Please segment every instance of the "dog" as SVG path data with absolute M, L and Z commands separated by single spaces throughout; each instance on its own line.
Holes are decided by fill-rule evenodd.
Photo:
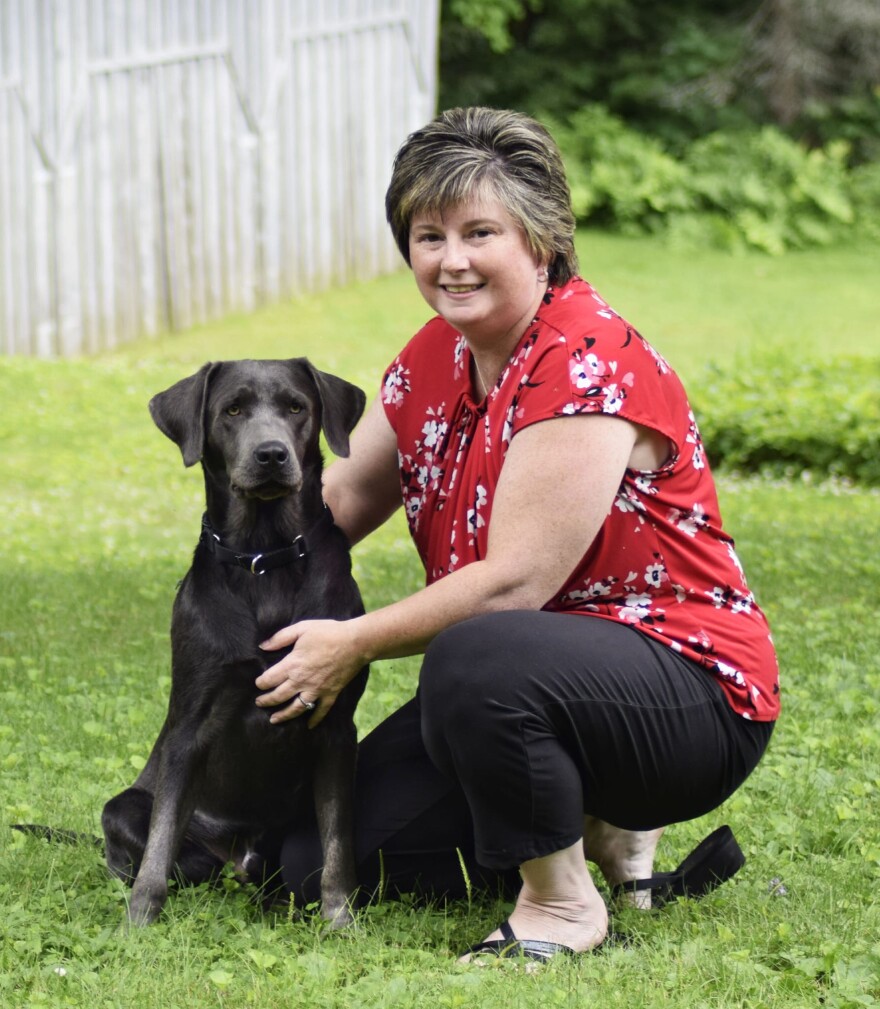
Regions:
M 349 455 L 349 435 L 364 410 L 365 393 L 342 379 L 318 370 L 305 357 L 286 360 L 213 362 L 151 399 L 149 409 L 158 428 L 178 445 L 187 468 L 201 462 L 205 478 L 206 510 L 192 565 L 177 590 L 171 622 L 172 679 L 167 717 L 146 764 L 132 786 L 107 801 L 101 816 L 109 871 L 134 885 L 127 913 L 130 925 L 154 923 L 166 901 L 170 876 L 192 885 L 212 879 L 230 861 L 242 877 L 263 887 L 279 872 L 279 850 L 286 827 L 302 815 L 311 792 L 324 855 L 321 889 L 322 916 L 334 927 L 349 925 L 356 886 L 352 821 L 356 734 L 353 716 L 369 674 L 366 666 L 342 692 L 322 722 L 311 731 L 304 717 L 270 725 L 270 711 L 256 706 L 256 679 L 282 653 L 263 653 L 258 645 L 281 627 L 308 618 L 349 619 L 365 612 L 352 574 L 348 542 L 322 501 L 320 433 L 337 456 Z

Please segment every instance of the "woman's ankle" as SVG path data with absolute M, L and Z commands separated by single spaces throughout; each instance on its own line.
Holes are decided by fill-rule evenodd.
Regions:
M 583 856 L 582 841 L 574 846 L 546 857 L 525 862 L 520 868 L 523 884 L 510 920 L 516 934 L 521 937 L 559 942 L 581 951 L 595 946 L 605 938 L 608 926 L 607 908 L 591 877 Z
M 586 857 L 597 865 L 609 886 L 649 877 L 653 874 L 654 855 L 664 827 L 643 831 L 632 831 L 616 827 L 594 817 L 585 817 L 584 827 L 585 838 L 584 849 Z M 650 907 L 650 890 L 627 893 L 626 898 L 636 906 L 646 908 Z

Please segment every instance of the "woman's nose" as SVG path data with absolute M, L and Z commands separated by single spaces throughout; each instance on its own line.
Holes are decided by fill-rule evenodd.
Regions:
M 447 236 L 441 261 L 441 269 L 450 273 L 462 272 L 468 269 L 469 265 L 469 260 L 466 249 L 463 242 Z

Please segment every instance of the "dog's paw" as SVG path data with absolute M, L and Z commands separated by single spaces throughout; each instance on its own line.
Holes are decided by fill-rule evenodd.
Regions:
M 127 916 L 127 928 L 140 928 L 153 924 L 159 917 L 167 896 L 167 887 L 158 887 L 152 890 L 136 882 L 129 902 Z
M 322 901 L 322 917 L 330 930 L 338 930 L 350 927 L 355 923 L 350 899 L 346 898 L 340 901 Z

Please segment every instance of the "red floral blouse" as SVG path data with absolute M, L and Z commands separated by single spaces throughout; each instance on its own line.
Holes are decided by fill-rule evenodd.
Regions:
M 470 352 L 462 336 L 440 317 L 433 318 L 405 347 L 385 374 L 382 394 L 385 410 L 397 437 L 402 493 L 412 537 L 425 567 L 428 584 L 485 555 L 494 492 L 509 443 L 523 427 L 546 419 L 582 413 L 613 414 L 662 433 L 671 445 L 670 459 L 657 471 L 627 470 L 605 522 L 559 593 L 544 606 L 545 610 L 605 618 L 628 624 L 692 659 L 718 678 L 734 710 L 746 718 L 773 721 L 779 712 L 778 666 L 766 619 L 749 590 L 731 538 L 723 530 L 715 488 L 695 420 L 680 381 L 663 358 L 584 281 L 578 278 L 561 288 L 550 290 L 486 401 L 476 402 L 470 378 Z

